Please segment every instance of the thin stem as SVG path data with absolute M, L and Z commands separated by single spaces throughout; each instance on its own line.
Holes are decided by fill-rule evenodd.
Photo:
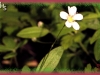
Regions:
M 97 63 L 89 54 L 89 53 L 85 47 L 82 43 L 83 42 L 79 42 L 79 43 L 83 50 L 89 57 L 90 59 L 91 57 L 91 59 L 96 66 L 97 64 Z
M 10 62 L 10 68 L 11 66 L 13 61 L 12 57 L 10 60 L 11 64 Z
M 94 7 L 95 10 L 98 15 L 99 15 L 100 12 L 98 11 L 97 7 Z
M 52 44 L 49 52 L 51 51 L 54 45 L 58 39 L 59 34 L 60 34 L 63 29 L 65 25 L 64 24 L 62 28 L 58 34 L 56 39 L 53 44 Z M 49 53 L 48 53 L 46 57 L 43 58 L 43 63 L 42 61 L 41 68 L 43 66 L 46 60 L 49 55 Z
M 14 57 L 14 62 L 15 60 L 16 67 L 18 67 L 18 64 L 17 59 L 18 58 Z
M 43 44 L 51 44 L 53 42 L 43 42 L 39 40 L 37 40 L 35 41 Z
M 83 42 L 79 42 L 80 45 L 86 54 L 89 55 L 88 51 L 87 50 L 82 43 Z
M 60 34 L 63 29 L 65 25 L 63 25 L 62 29 L 60 31 L 57 36 L 56 40 L 54 42 L 51 46 L 50 50 L 51 50 L 58 39 L 59 34 Z

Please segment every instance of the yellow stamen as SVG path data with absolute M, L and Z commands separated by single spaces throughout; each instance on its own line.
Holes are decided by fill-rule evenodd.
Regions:
M 72 17 L 73 16 L 68 16 L 68 19 L 66 19 L 70 22 L 73 22 L 74 21 Z

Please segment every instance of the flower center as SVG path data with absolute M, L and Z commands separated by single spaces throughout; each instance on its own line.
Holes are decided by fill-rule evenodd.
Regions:
M 74 21 L 72 16 L 68 16 L 68 19 L 66 19 L 70 22 L 73 22 Z

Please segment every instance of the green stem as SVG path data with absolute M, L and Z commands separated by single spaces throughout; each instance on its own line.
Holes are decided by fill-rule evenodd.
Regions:
M 65 25 L 64 24 L 62 28 L 58 34 L 56 39 L 51 46 L 50 51 L 49 52 L 51 51 L 54 45 L 58 39 L 59 34 L 60 34 L 63 29 Z M 46 60 L 49 55 L 49 53 L 48 53 L 46 57 L 43 58 L 43 63 L 42 61 L 41 68 L 42 68 Z
M 11 58 L 10 60 L 11 64 L 10 62 L 10 67 L 11 67 L 13 60 L 13 58 Z
M 98 7 L 94 7 L 95 10 L 98 15 L 100 14 L 100 13 L 97 8 Z
M 43 44 L 52 44 L 52 42 L 43 42 L 39 40 L 37 40 L 35 41 Z
M 93 62 L 96 66 L 97 64 L 97 63 L 89 54 L 89 53 L 85 47 L 82 43 L 83 42 L 79 42 L 79 43 L 83 50 L 89 57 Z
M 18 64 L 16 56 L 15 55 L 14 59 L 16 66 L 17 68 L 18 66 Z
M 80 45 L 86 54 L 89 55 L 88 51 L 87 50 L 82 43 L 83 42 L 79 42 Z
M 50 50 L 51 50 L 58 39 L 59 34 L 60 34 L 63 29 L 65 25 L 63 25 L 62 29 L 60 31 L 57 36 L 56 40 L 54 42 L 51 46 Z

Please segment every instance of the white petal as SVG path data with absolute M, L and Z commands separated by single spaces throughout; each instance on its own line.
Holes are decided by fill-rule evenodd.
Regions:
M 67 21 L 66 20 L 65 24 L 69 29 L 72 25 L 72 23 L 71 23 Z
M 70 16 L 72 16 L 76 14 L 77 8 L 75 6 L 71 7 L 68 6 L 68 11 Z
M 61 18 L 66 20 L 68 16 L 68 14 L 66 12 L 62 11 L 61 10 L 60 15 Z
M 83 15 L 81 14 L 75 14 L 73 17 L 74 20 L 82 20 L 83 19 Z
M 75 30 L 79 30 L 80 28 L 79 24 L 77 22 L 73 22 L 72 25 Z

